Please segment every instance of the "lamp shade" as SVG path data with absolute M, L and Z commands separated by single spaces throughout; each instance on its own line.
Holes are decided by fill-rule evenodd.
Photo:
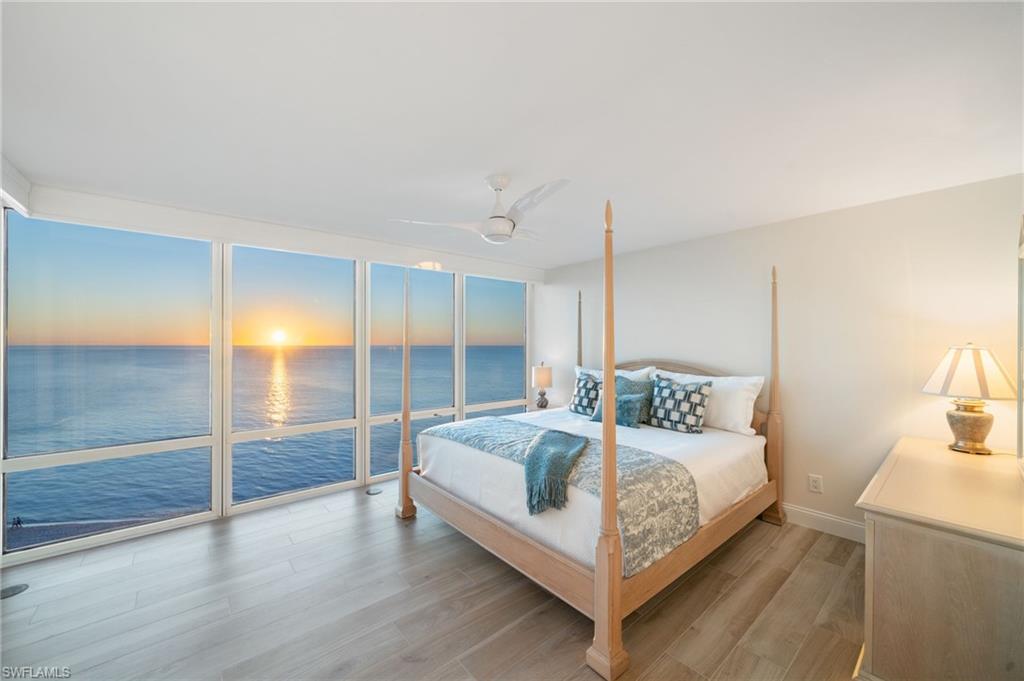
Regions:
M 550 366 L 544 366 L 543 364 L 540 366 L 536 366 L 532 367 L 532 383 L 533 387 L 544 389 L 548 388 L 552 386 L 552 370 Z
M 991 351 L 969 344 L 950 347 L 922 389 L 924 393 L 970 399 L 991 400 L 1005 400 L 1016 399 L 1017 391 L 1013 381 Z

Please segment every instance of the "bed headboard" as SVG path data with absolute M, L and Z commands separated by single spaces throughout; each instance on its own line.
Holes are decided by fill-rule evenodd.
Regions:
M 775 481 L 777 489 L 776 500 L 761 517 L 777 524 L 784 522 L 782 478 L 783 470 L 783 419 L 782 415 L 779 364 L 779 325 L 777 272 L 774 266 L 771 271 L 771 299 L 770 376 L 768 380 L 768 408 L 766 412 L 755 408 L 751 427 L 766 438 L 765 451 L 765 460 L 769 481 Z M 691 365 L 674 360 L 654 359 L 642 359 L 615 364 L 616 368 L 632 370 L 653 366 L 672 372 L 716 376 L 728 375 L 721 372 Z M 606 326 L 612 309 L 606 304 Z M 611 261 L 610 255 L 606 253 L 606 263 Z M 606 360 L 606 366 L 613 362 Z M 606 270 L 606 280 L 610 278 Z
M 721 371 L 685 364 L 679 361 L 663 359 L 642 359 L 615 364 L 616 368 L 626 370 L 637 370 L 647 367 L 654 366 L 665 371 L 675 373 L 683 373 L 707 376 L 722 376 L 731 375 Z M 758 433 L 764 435 L 765 428 L 767 421 L 767 412 L 760 410 L 755 406 L 751 427 Z

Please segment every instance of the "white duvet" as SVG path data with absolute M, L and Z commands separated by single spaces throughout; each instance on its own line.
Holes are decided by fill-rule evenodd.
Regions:
M 565 508 L 530 516 L 527 510 L 523 465 L 452 441 L 421 433 L 418 443 L 423 476 L 435 484 L 547 546 L 582 564 L 592 567 L 600 520 L 600 500 L 571 486 Z M 764 463 L 765 438 L 706 428 L 702 434 L 688 434 L 647 426 L 634 429 L 619 426 L 617 430 L 617 443 L 656 453 L 684 464 L 695 479 L 698 496 L 700 526 L 704 525 L 767 481 L 767 473 Z M 563 408 L 532 412 L 508 417 L 543 427 L 600 439 L 602 424 Z

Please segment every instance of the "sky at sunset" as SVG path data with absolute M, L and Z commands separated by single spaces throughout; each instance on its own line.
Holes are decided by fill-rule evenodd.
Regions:
M 466 337 L 465 341 L 467 345 L 521 345 L 525 343 L 525 284 L 507 281 L 467 276 L 464 285 L 466 328 Z
M 209 242 L 87 227 L 27 218 L 8 210 L 9 344 L 16 345 L 205 345 L 210 341 L 211 249 Z M 353 341 L 355 264 L 350 260 L 235 246 L 232 257 L 232 339 L 235 345 L 351 345 Z M 524 284 L 466 276 L 466 343 L 472 345 L 522 345 L 526 290 Z M 410 269 L 411 342 L 418 345 L 452 345 L 454 277 L 449 273 Z M 403 267 L 375 264 L 371 266 L 371 342 L 376 345 L 401 344 Z
M 410 269 L 410 342 L 415 345 L 451 345 L 454 341 L 453 333 L 454 317 L 454 277 L 451 273 L 414 269 Z M 403 284 L 405 268 L 391 265 L 371 264 L 371 343 L 375 345 L 400 345 L 402 341 Z
M 353 341 L 354 315 L 354 262 L 350 260 L 253 248 L 235 247 L 232 256 L 233 289 L 232 298 L 232 340 L 235 345 L 351 345 Z
M 8 340 L 11 345 L 32 344 L 77 345 L 197 345 L 209 343 L 211 286 L 211 245 L 207 242 L 148 235 L 118 230 L 98 229 L 28 218 L 8 209 Z

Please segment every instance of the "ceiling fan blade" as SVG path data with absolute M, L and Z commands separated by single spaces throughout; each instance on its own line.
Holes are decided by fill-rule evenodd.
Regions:
M 568 184 L 569 179 L 561 179 L 543 184 L 526 193 L 514 202 L 506 215 L 517 224 L 521 222 L 527 212 L 531 210 Z
M 482 222 L 437 222 L 423 221 L 404 219 L 392 219 L 389 221 L 407 224 L 436 227 L 446 227 L 468 231 L 479 234 L 482 226 Z
M 543 241 L 543 237 L 537 232 L 530 230 L 521 228 L 517 226 L 513 233 L 513 239 L 521 239 L 529 241 Z

